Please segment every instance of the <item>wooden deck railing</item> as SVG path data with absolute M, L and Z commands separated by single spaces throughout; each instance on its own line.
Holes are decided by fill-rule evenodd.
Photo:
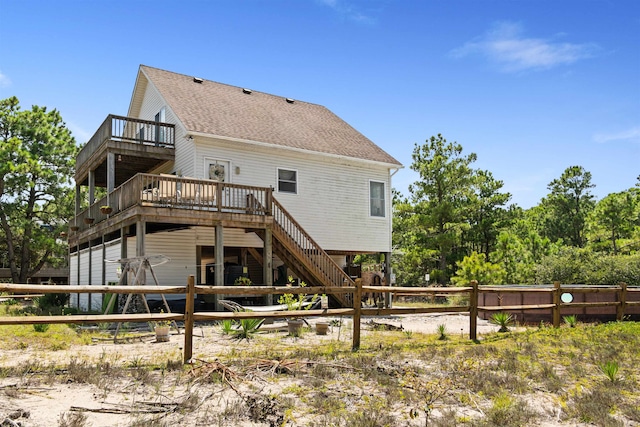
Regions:
M 189 275 L 186 286 L 100 286 L 0 284 L 0 292 L 16 293 L 22 295 L 32 293 L 39 294 L 52 293 L 181 294 L 186 296 L 185 313 L 164 313 L 42 316 L 10 316 L 0 317 L 0 325 L 39 324 L 63 324 L 141 322 L 149 322 L 165 320 L 184 321 L 184 363 L 188 363 L 192 356 L 193 348 L 193 329 L 196 321 L 214 321 L 227 319 L 353 316 L 353 329 L 352 348 L 356 351 L 361 345 L 361 316 L 383 316 L 407 314 L 464 312 L 469 313 L 469 338 L 475 341 L 477 337 L 477 311 L 489 311 L 507 310 L 514 307 L 497 306 L 478 306 L 478 292 L 521 292 L 523 288 L 503 287 L 479 287 L 475 281 L 468 287 L 394 287 L 362 286 L 362 279 L 356 279 L 355 286 L 292 287 L 284 286 L 195 286 L 195 276 Z M 353 294 L 354 308 L 258 312 L 194 312 L 195 294 L 255 295 L 284 294 Z M 469 295 L 468 304 L 449 306 L 406 308 L 361 308 L 362 292 L 387 292 L 417 295 L 437 294 L 450 296 L 456 294 Z M 590 292 L 586 287 L 562 287 L 557 283 L 551 288 L 529 288 L 527 292 L 553 292 L 555 302 L 549 306 L 529 305 L 516 306 L 520 310 L 532 310 L 553 309 L 553 325 L 559 328 L 561 309 L 574 306 L 581 307 L 584 303 L 562 303 L 559 296 L 565 291 Z M 623 320 L 626 308 L 640 305 L 640 301 L 626 301 L 626 295 L 630 293 L 640 293 L 640 287 L 621 286 L 599 287 L 594 292 L 616 293 L 621 300 L 611 303 L 592 303 L 588 306 L 617 306 L 618 320 Z
M 271 212 L 264 206 L 271 206 L 271 188 L 224 183 L 209 180 L 179 177 L 171 175 L 137 174 L 106 196 L 92 204 L 89 208 L 79 214 L 71 225 L 79 227 L 79 231 L 85 230 L 91 226 L 85 223 L 85 218 L 93 219 L 92 224 L 97 224 L 118 213 L 137 205 L 159 207 L 169 207 L 178 209 L 241 213 L 255 215 L 267 215 Z M 113 211 L 109 214 L 102 213 L 99 207 L 109 205 Z
M 175 146 L 175 125 L 171 124 L 114 115 L 108 115 L 96 132 L 82 149 L 78 155 L 76 161 L 76 165 L 83 165 L 99 147 L 107 141 L 118 141 L 159 147 L 172 148 Z

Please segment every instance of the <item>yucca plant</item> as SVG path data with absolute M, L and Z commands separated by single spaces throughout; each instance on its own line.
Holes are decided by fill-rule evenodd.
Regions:
M 264 319 L 257 319 L 240 319 L 239 323 L 241 328 L 235 331 L 234 332 L 234 337 L 239 340 L 252 338 L 250 337 L 255 334 L 264 321 Z
M 223 319 L 220 325 L 222 332 L 224 335 L 228 335 L 232 333 L 233 327 L 233 321 L 230 319 Z
M 447 335 L 446 325 L 444 324 L 441 324 L 437 325 L 437 331 L 439 335 L 438 340 L 447 340 L 448 336 Z
M 489 320 L 489 322 L 495 325 L 500 326 L 498 332 L 509 332 L 509 327 L 513 322 L 514 318 L 511 314 L 503 312 L 499 312 L 493 314 Z
M 574 328 L 577 324 L 577 317 L 574 315 L 568 315 L 570 316 L 565 316 L 564 315 L 563 320 L 569 327 Z

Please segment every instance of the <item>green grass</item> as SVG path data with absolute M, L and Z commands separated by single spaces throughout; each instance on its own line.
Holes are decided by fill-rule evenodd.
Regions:
M 88 333 L 79 333 L 73 328 L 66 325 L 53 324 L 45 331 L 39 332 L 34 329 L 34 325 L 10 325 L 0 326 L 0 347 L 7 350 L 24 349 L 29 348 L 47 350 L 63 350 L 68 348 L 72 345 L 85 345 L 90 344 L 92 335 Z

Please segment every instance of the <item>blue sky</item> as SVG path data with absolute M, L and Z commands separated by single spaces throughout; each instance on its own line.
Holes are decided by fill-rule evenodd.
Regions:
M 513 196 L 511 201 L 525 208 L 533 207 L 548 193 L 547 185 L 569 166 L 578 165 L 591 172 L 597 198 L 633 187 L 640 172 L 640 0 L 198 0 L 57 1 L 0 0 L 0 99 L 16 95 L 25 109 L 34 104 L 59 109 L 78 142 L 86 142 L 109 113 L 126 115 L 138 66 L 146 65 L 324 105 L 406 165 L 394 177 L 394 187 L 407 195 L 407 186 L 418 177 L 410 170 L 412 147 L 439 133 L 478 155 L 477 168 L 489 170 Z

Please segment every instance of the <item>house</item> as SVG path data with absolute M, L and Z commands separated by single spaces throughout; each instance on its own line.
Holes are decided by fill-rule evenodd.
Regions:
M 355 254 L 376 253 L 391 253 L 391 177 L 402 165 L 382 149 L 323 106 L 140 65 L 127 116 L 109 115 L 78 155 L 76 162 L 76 216 L 70 225 L 70 284 L 100 285 L 118 281 L 119 264 L 110 261 L 159 253 L 172 260 L 153 269 L 160 285 L 183 285 L 192 273 L 199 284 L 232 284 L 238 276 L 248 276 L 252 283 L 270 285 L 284 281 L 289 274 L 314 285 L 341 286 L 353 279 L 344 271 Z M 72 295 L 72 303 L 84 309 L 101 309 L 99 295 Z M 337 304 L 349 305 L 345 296 L 338 296 Z M 111 212 L 103 213 L 99 207 L 109 205 Z

